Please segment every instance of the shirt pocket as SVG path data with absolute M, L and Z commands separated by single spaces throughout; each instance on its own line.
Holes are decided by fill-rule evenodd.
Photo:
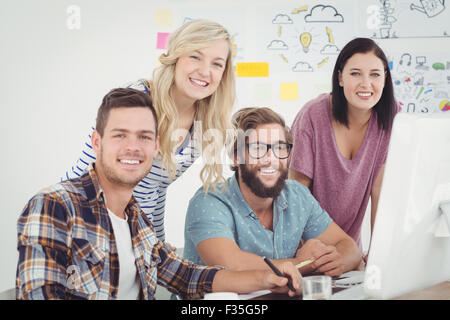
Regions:
M 158 260 L 157 258 L 156 260 L 151 251 L 147 250 L 143 250 L 144 265 L 146 272 L 147 283 L 150 283 L 156 282 L 157 276 L 157 266 Z M 152 280 L 152 282 L 147 281 Z
M 100 289 L 102 282 L 102 277 L 104 272 L 105 258 L 105 253 L 95 245 L 84 239 L 73 239 L 72 252 L 72 264 L 68 266 L 67 275 L 67 287 L 72 295 L 78 298 L 95 299 L 97 294 Z

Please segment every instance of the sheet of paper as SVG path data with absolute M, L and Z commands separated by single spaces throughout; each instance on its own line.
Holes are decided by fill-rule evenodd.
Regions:
M 332 295 L 331 300 L 364 300 L 368 299 L 368 297 L 365 293 L 363 284 L 359 284 L 361 285 L 356 285 L 344 290 L 342 290 Z
M 239 299 L 242 300 L 247 300 L 260 296 L 265 295 L 271 293 L 271 291 L 269 290 L 259 290 L 261 291 L 257 291 L 246 294 L 239 294 Z
M 343 279 L 335 280 L 336 285 L 346 285 L 363 283 L 365 274 L 364 271 L 351 271 L 340 275 L 342 276 L 338 277 Z

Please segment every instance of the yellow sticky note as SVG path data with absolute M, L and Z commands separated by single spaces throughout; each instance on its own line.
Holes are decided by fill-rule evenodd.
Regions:
M 298 89 L 298 83 L 281 83 L 280 88 L 280 96 L 281 100 L 295 100 L 299 98 Z
M 239 77 L 268 77 L 269 75 L 269 63 L 265 62 L 248 62 L 244 63 L 236 63 L 236 76 Z
M 173 11 L 171 10 L 157 10 L 155 14 L 155 25 L 161 27 L 172 26 L 173 24 Z

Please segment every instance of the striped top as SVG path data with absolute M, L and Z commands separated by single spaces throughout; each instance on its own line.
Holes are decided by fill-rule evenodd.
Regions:
M 160 154 L 153 161 L 153 165 L 149 173 L 138 184 L 134 190 L 133 195 L 143 211 L 153 224 L 156 233 L 159 240 L 165 241 L 164 221 L 165 203 L 166 199 L 167 187 L 187 170 L 195 161 L 199 157 L 200 153 L 195 151 L 195 144 L 192 138 L 192 129 L 191 127 L 191 134 L 187 134 L 185 139 L 174 155 L 176 163 L 176 174 L 173 180 L 170 179 L 167 171 L 162 162 Z M 87 140 L 84 144 L 81 155 L 74 166 L 66 172 L 65 176 L 62 180 L 75 178 L 81 176 L 90 163 L 96 161 L 96 154 L 91 145 L 91 135 L 96 126 L 92 127 Z M 143 80 L 139 80 L 125 86 L 125 87 L 139 90 L 149 94 L 149 90 Z

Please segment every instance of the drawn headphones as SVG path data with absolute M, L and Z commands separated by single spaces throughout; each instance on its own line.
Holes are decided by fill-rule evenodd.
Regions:
M 401 57 L 399 63 L 401 66 L 403 63 L 404 56 L 405 57 L 409 58 L 408 59 L 407 66 L 410 66 L 411 64 L 412 57 L 411 56 L 409 53 L 404 53 Z

